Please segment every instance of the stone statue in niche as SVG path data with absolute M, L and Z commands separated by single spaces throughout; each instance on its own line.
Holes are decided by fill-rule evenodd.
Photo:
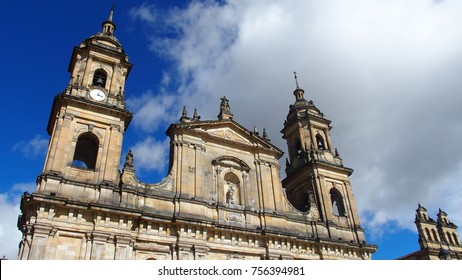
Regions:
M 235 204 L 234 194 L 235 190 L 234 188 L 234 184 L 230 182 L 227 182 L 228 188 L 228 190 L 226 194 L 226 202 L 229 204 Z

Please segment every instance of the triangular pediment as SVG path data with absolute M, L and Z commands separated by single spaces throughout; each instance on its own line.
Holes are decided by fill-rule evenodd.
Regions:
M 207 133 L 213 136 L 224 139 L 241 143 L 243 144 L 252 145 L 252 143 L 249 138 L 248 135 L 243 135 L 242 131 L 236 131 L 238 130 L 231 128 L 233 127 L 220 127 L 216 128 L 212 128 L 207 130 Z
M 239 124 L 232 120 L 218 120 L 216 121 L 203 121 L 187 123 L 177 124 L 176 126 L 189 129 L 193 133 L 202 134 L 204 138 L 206 136 L 216 140 L 228 142 L 249 146 L 253 146 L 257 143 L 260 147 L 282 153 L 280 149 L 270 143 L 269 140 L 262 137 L 248 130 Z

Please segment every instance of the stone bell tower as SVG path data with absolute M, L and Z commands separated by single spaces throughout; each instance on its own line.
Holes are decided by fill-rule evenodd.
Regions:
M 293 93 L 296 101 L 291 105 L 282 131 L 283 137 L 287 142 L 288 148 L 288 158 L 286 162 L 286 172 L 287 176 L 282 183 L 289 201 L 295 209 L 301 213 L 306 213 L 319 219 L 325 226 L 328 238 L 336 240 L 352 240 L 356 243 L 365 243 L 364 231 L 361 226 L 349 178 L 353 170 L 344 166 L 338 151 L 334 147 L 330 138 L 331 122 L 313 103 L 313 101 L 305 99 L 303 89 L 299 87 L 295 72 L 296 88 Z
M 56 258 L 65 259 L 86 258 L 86 254 L 94 254 L 89 251 L 66 256 L 69 246 L 81 246 L 86 242 L 92 242 L 94 237 L 79 233 L 77 225 L 70 226 L 74 221 L 97 218 L 97 217 L 84 217 L 81 203 L 108 201 L 115 200 L 113 191 L 117 189 L 120 177 L 119 166 L 123 136 L 132 118 L 132 114 L 125 107 L 125 83 L 132 66 L 128 61 L 128 57 L 114 33 L 116 26 L 113 21 L 113 10 L 111 9 L 109 18 L 102 23 L 102 30 L 86 39 L 73 50 L 68 69 L 71 76 L 70 81 L 65 90 L 55 96 L 52 107 L 47 128 L 50 138 L 47 154 L 43 170 L 37 179 L 37 190 L 32 194 L 24 194 L 21 204 L 22 214 L 17 224 L 23 235 L 19 255 L 19 259 L 49 259 Z M 68 221 L 67 225 L 61 225 L 59 219 L 62 215 Z M 66 249 L 60 246 L 66 240 Z
M 97 184 L 105 182 L 115 185 L 118 179 L 118 171 L 123 135 L 133 115 L 125 109 L 124 84 L 132 66 L 128 61 L 128 57 L 120 43 L 114 35 L 115 25 L 112 21 L 113 10 L 111 10 L 109 18 L 102 23 L 102 31 L 84 40 L 79 46 L 74 48 L 68 70 L 71 75 L 71 80 L 66 89 L 55 97 L 47 129 L 51 137 L 44 169 L 43 175 L 51 174 L 71 180 L 83 181 L 87 183 Z

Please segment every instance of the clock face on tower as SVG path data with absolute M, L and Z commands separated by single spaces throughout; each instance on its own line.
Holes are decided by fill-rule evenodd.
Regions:
M 102 90 L 98 89 L 94 89 L 90 91 L 90 96 L 93 100 L 98 101 L 102 101 L 106 98 L 106 94 Z

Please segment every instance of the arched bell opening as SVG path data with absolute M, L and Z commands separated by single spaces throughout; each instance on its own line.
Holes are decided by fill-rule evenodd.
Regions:
M 95 169 L 98 151 L 99 142 L 96 136 L 89 132 L 87 132 L 79 136 L 74 153 L 72 165 L 76 167 L 87 169 Z
M 95 71 L 93 78 L 92 84 L 96 86 L 99 86 L 104 88 L 106 84 L 107 77 L 107 73 L 103 70 L 101 69 L 99 69 Z
M 330 194 L 332 205 L 332 213 L 337 216 L 346 216 L 346 213 L 344 204 L 342 196 L 338 190 L 334 188 L 332 188 L 330 192 Z

